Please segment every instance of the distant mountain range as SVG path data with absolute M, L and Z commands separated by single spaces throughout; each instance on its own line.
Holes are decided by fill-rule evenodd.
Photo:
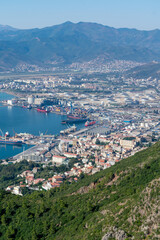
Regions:
M 9 70 L 15 67 L 19 64 L 34 64 L 38 66 L 60 66 L 77 62 L 89 61 L 98 57 L 102 57 L 109 61 L 116 59 L 121 60 L 130 60 L 140 62 L 160 61 L 160 30 L 144 31 L 133 29 L 129 29 L 125 28 L 117 29 L 99 24 L 95 23 L 88 23 L 80 22 L 76 24 L 69 22 L 65 22 L 65 23 L 41 29 L 35 28 L 36 29 L 22 30 L 16 29 L 9 26 L 0 25 L 0 70 L 2 71 Z

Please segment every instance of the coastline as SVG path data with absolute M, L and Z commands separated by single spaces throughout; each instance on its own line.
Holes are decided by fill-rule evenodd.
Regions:
M 0 93 L 5 93 L 9 95 L 12 95 L 14 97 L 23 97 L 23 94 L 17 93 L 13 91 L 6 90 L 2 91 L 4 90 L 0 90 Z

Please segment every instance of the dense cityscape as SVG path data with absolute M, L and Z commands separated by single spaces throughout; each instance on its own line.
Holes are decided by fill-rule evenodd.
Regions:
M 30 133 L 16 133 L 15 136 L 5 135 L 5 140 L 3 135 L 1 141 L 12 141 L 14 145 L 23 144 L 27 144 L 32 146 L 32 147 L 6 160 L 2 160 L 0 164 L 5 165 L 18 162 L 25 160 L 34 162 L 42 166 L 40 171 L 38 167 L 21 173 L 17 176 L 18 185 L 7 186 L 6 190 L 22 195 L 22 188 L 27 187 L 28 189 L 37 190 L 43 189 L 48 190 L 52 188 L 58 187 L 65 181 L 71 182 L 80 180 L 83 174 L 91 175 L 102 170 L 110 167 L 123 159 L 135 154 L 137 152 L 146 148 L 159 140 L 160 133 L 159 116 L 159 88 L 158 79 L 151 80 L 150 78 L 139 79 L 132 77 L 125 77 L 124 68 L 120 63 L 119 70 L 106 73 L 81 73 L 45 75 L 29 75 L 19 78 L 13 79 L 14 76 L 6 78 L 5 82 L 1 83 L 1 91 L 5 91 L 11 93 L 15 96 L 12 100 L 2 100 L 2 104 L 13 107 L 23 108 L 27 111 L 37 111 L 41 114 L 57 114 L 63 116 L 61 124 L 67 126 L 57 136 L 43 133 L 37 136 Z M 37 178 L 36 173 L 41 176 L 48 167 L 48 178 Z M 60 172 L 53 171 L 53 177 L 49 173 L 52 167 L 62 167 Z M 77 125 L 79 122 L 84 123 L 83 128 L 77 130 Z
M 90 0 L 84 1 L 67 0 L 55 1 L 21 1 L 17 0 L 11 1 L 1 1 L 0 14 L 0 240 L 160 240 L 160 34 L 159 17 L 160 1 L 143 0 L 127 1 L 94 1 Z

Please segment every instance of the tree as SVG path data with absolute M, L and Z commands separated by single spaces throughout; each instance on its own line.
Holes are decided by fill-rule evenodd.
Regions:
M 6 231 L 6 239 L 10 240 L 15 239 L 15 236 L 16 232 L 12 225 L 9 225 Z
M 95 143 L 98 145 L 100 144 L 100 140 L 98 139 L 97 138 Z

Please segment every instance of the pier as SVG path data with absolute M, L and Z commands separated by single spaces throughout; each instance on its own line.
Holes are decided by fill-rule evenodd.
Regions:
M 97 125 L 93 125 L 95 126 L 86 127 L 73 133 L 72 132 L 72 136 L 76 136 L 77 135 L 78 136 L 83 134 L 85 133 L 89 134 L 87 133 L 91 132 L 89 131 L 94 129 L 97 128 Z
M 43 144 L 39 144 L 41 145 L 37 145 L 30 148 L 12 157 L 13 162 L 15 163 L 20 161 L 20 159 L 23 155 L 35 153 L 38 149 L 39 148 L 43 147 L 45 145 Z

